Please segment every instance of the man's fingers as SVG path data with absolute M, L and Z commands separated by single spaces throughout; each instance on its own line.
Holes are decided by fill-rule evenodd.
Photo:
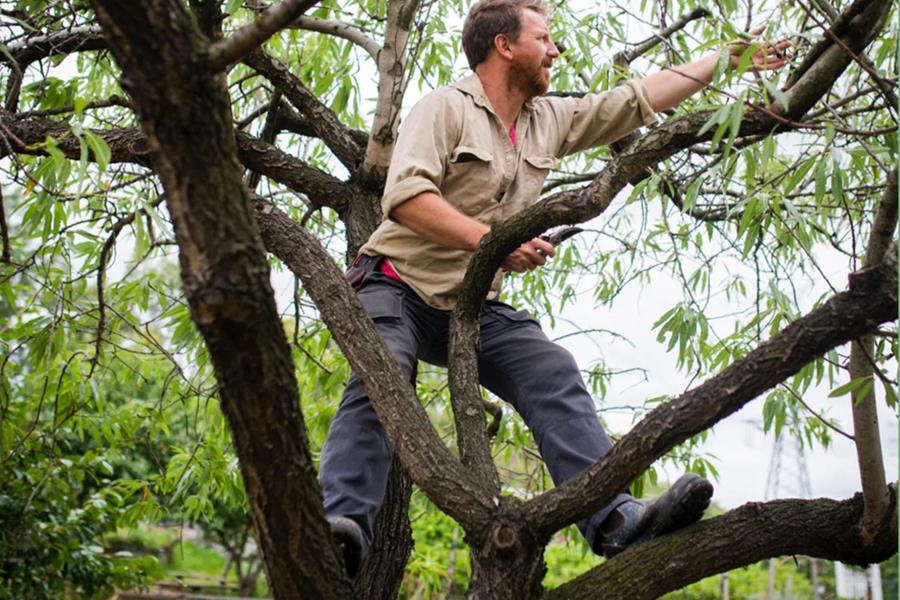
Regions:
M 759 35 L 764 32 L 768 24 L 764 23 L 749 31 L 749 35 L 755 36 Z
M 551 257 L 555 256 L 555 247 L 549 242 L 538 237 L 531 240 L 530 244 L 543 256 L 547 257 Z
M 535 238 L 525 243 L 508 255 L 501 265 L 504 270 L 518 273 L 522 273 L 536 268 L 545 264 L 547 259 L 555 255 L 555 249 L 553 245 L 545 240 L 539 238 Z

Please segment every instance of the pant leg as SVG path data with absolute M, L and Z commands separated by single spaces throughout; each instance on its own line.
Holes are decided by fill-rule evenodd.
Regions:
M 351 518 L 361 526 L 367 542 L 371 544 L 375 516 L 383 500 L 391 462 L 392 450 L 385 433 L 369 400 L 366 390 L 357 376 L 353 373 L 345 390 L 342 401 L 331 423 L 322 454 L 319 477 L 324 499 L 325 514 L 329 517 L 338 516 Z M 357 295 L 404 373 L 412 379 L 421 342 L 420 335 L 403 290 L 394 284 L 384 282 L 380 275 L 370 275 Z
M 593 399 L 587 390 L 574 358 L 567 350 L 549 340 L 526 311 L 516 311 L 503 303 L 487 302 L 482 316 L 479 372 L 482 385 L 511 404 L 522 416 L 534 436 L 554 483 L 558 484 L 576 475 L 608 453 L 613 445 L 599 423 Z M 611 510 L 632 497 L 621 493 L 608 505 L 577 525 L 593 549 L 599 549 L 599 527 Z

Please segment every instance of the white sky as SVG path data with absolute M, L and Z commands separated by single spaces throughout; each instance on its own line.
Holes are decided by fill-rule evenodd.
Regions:
M 609 345 L 602 354 L 617 368 L 641 367 L 647 370 L 647 382 L 627 377 L 611 383 L 604 406 L 639 405 L 646 399 L 665 394 L 676 395 L 688 388 L 689 380 L 675 369 L 675 354 L 667 354 L 663 343 L 658 342 L 650 325 L 682 295 L 680 285 L 664 275 L 653 275 L 653 289 L 628 288 L 612 308 L 594 308 L 590 294 L 584 294 L 579 304 L 566 311 L 566 316 L 584 328 L 613 327 L 632 341 L 635 346 L 603 339 Z M 775 435 L 762 433 L 762 396 L 717 425 L 701 450 L 715 456 L 720 479 L 716 483 L 715 501 L 728 509 L 750 501 L 764 500 Z M 845 437 L 834 433 L 831 446 L 827 451 L 819 447 L 807 450 L 806 461 L 813 497 L 847 498 L 861 489 L 854 445 Z M 875 385 L 878 398 L 880 426 L 888 481 L 898 481 L 898 419 L 885 405 L 881 385 Z M 828 399 L 829 387 L 821 386 L 810 389 L 803 399 L 819 413 L 838 420 L 840 429 L 851 434 L 853 430 L 849 396 Z M 596 346 L 581 335 L 561 340 L 585 369 L 599 357 Z M 632 425 L 632 415 L 626 411 L 604 411 L 603 416 L 614 434 L 624 434 Z M 794 453 L 785 452 L 783 456 L 782 491 L 778 496 L 786 496 L 784 488 L 798 490 Z M 845 289 L 846 268 L 838 263 L 820 262 L 838 289 Z M 711 303 L 710 312 L 716 314 L 729 312 L 722 300 Z M 800 300 L 810 302 L 825 290 L 822 283 Z M 558 335 L 573 330 L 562 326 L 554 333 Z M 681 473 L 668 471 L 671 482 Z M 698 379 L 691 387 L 703 382 Z

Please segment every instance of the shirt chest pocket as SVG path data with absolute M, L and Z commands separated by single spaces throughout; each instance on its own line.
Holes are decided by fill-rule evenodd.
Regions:
M 556 167 L 558 163 L 558 159 L 552 156 L 540 155 L 526 155 L 522 164 L 522 171 L 520 175 L 520 183 L 523 194 L 529 204 L 538 199 L 545 181 L 551 170 Z
M 445 198 L 465 214 L 486 221 L 498 204 L 498 191 L 502 182 L 502 175 L 496 172 L 497 167 L 492 151 L 486 148 L 472 145 L 459 145 L 452 151 L 444 184 Z

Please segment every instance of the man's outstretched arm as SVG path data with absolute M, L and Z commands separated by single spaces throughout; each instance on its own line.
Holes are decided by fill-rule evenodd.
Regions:
M 672 108 L 702 89 L 711 82 L 716 65 L 722 52 L 729 52 L 732 64 L 736 66 L 744 51 L 751 45 L 759 45 L 758 49 L 752 56 L 752 69 L 758 71 L 778 69 L 784 66 L 790 57 L 783 51 L 791 45 L 789 41 L 784 40 L 772 43 L 748 41 L 735 42 L 718 51 L 709 54 L 693 62 L 662 70 L 642 79 L 652 107 L 656 112 Z M 763 32 L 764 26 L 751 32 L 752 36 Z

